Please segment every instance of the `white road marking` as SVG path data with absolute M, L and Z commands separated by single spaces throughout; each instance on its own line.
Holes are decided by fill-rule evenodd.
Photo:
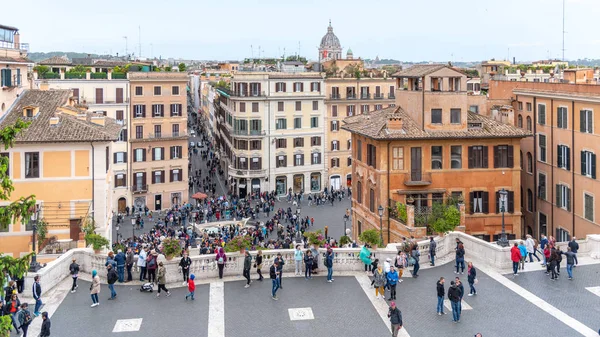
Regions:
M 290 318 L 290 320 L 294 321 L 295 320 L 312 320 L 314 319 L 314 315 L 311 308 L 307 307 L 308 308 L 289 308 L 288 310 Z
M 225 335 L 224 328 L 225 324 L 224 303 L 224 284 L 222 281 L 210 283 L 209 302 L 208 336 L 213 337 L 224 337 Z
M 371 281 L 367 275 L 362 273 L 355 276 L 359 284 L 373 305 L 388 329 L 391 334 L 391 326 L 390 321 L 387 315 L 389 307 L 386 301 L 375 297 L 375 290 L 371 285 Z M 398 333 L 398 337 L 410 337 L 404 326 Z
M 114 327 L 112 332 L 114 333 L 125 332 L 132 332 L 139 331 L 141 327 L 142 322 L 143 318 L 138 318 L 134 319 L 123 319 L 117 320 Z
M 585 289 L 589 291 L 595 295 L 598 296 L 600 296 L 600 286 L 595 286 L 597 287 L 586 287 Z
M 462 300 L 461 304 L 462 310 L 472 310 L 473 308 L 467 303 L 463 300 Z M 450 301 L 449 299 L 445 299 L 444 302 L 444 306 L 447 310 L 451 312 L 452 310 L 451 306 Z

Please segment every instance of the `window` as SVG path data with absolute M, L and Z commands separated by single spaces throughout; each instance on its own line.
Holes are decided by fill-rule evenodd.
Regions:
M 293 85 L 293 91 L 296 92 L 303 92 L 303 83 L 299 82 L 294 82 Z
M 321 153 L 313 153 L 312 155 L 312 159 L 311 163 L 312 165 L 321 164 Z
M 513 146 L 505 145 L 501 145 L 497 146 L 494 146 L 494 168 L 512 168 L 514 165 L 514 155 Z
M 298 138 L 294 138 L 294 147 L 303 147 L 304 145 L 304 138 L 302 137 L 296 137 Z
M 596 179 L 596 156 L 594 153 L 587 151 L 581 151 L 581 174 L 588 177 Z
M 375 212 L 375 194 L 374 189 L 370 189 L 369 194 L 369 209 L 371 212 Z
M 369 106 L 368 104 L 364 104 L 362 105 L 361 106 L 361 111 L 363 114 L 369 112 Z
M 523 126 L 523 120 L 522 115 L 519 114 L 518 117 L 517 122 L 517 126 L 520 128 L 524 127 Z
M 153 104 L 152 106 L 153 116 L 156 117 L 164 117 L 164 105 L 162 104 Z
M 160 161 L 165 159 L 164 156 L 164 148 L 162 147 L 157 147 L 152 149 L 152 160 L 155 161 Z
M 141 86 L 136 86 L 135 89 L 135 95 L 138 96 L 142 96 L 143 94 L 143 87 Z
M 529 212 L 533 212 L 533 194 L 531 189 L 527 189 L 527 211 Z
M 339 141 L 335 140 L 331 142 L 331 150 L 334 151 L 338 151 L 339 149 Z
M 103 88 L 96 88 L 95 91 L 95 103 L 98 104 L 102 104 L 104 103 L 103 96 Z
M 469 111 L 474 113 L 479 114 L 479 106 L 475 105 L 471 105 L 470 107 L 469 105 Z
M 274 91 L 279 92 L 285 92 L 286 90 L 286 83 L 282 82 L 277 82 L 275 85 L 276 90 Z
M 170 182 L 173 182 L 182 181 L 182 177 L 181 170 L 179 169 L 174 169 L 170 171 Z
M 124 163 L 127 161 L 127 157 L 126 152 L 115 152 L 113 155 L 114 158 L 113 162 L 116 163 Z
M 146 158 L 146 152 L 144 148 L 138 148 L 134 150 L 134 162 L 144 162 Z
M 580 113 L 580 132 L 585 133 L 593 133 L 593 111 L 591 110 L 581 110 Z
M 295 155 L 294 156 L 295 160 L 294 162 L 294 166 L 303 166 L 304 164 L 304 155 L 302 154 L 297 154 Z
M 248 165 L 247 158 L 243 157 L 238 157 L 238 163 L 237 168 L 240 169 L 248 169 Z
M 136 139 L 143 139 L 143 126 L 136 126 Z
M 25 177 L 28 178 L 39 178 L 40 174 L 39 173 L 40 163 L 39 152 L 26 152 L 25 155 Z
M 259 103 L 257 102 L 253 102 L 252 105 L 252 112 L 254 113 L 259 112 Z
M 287 167 L 287 156 L 285 155 L 278 155 L 277 157 L 276 164 L 276 168 L 283 167 Z
M 254 120 L 250 120 L 250 133 L 253 134 L 260 134 L 261 130 L 261 120 L 257 119 L 252 119 Z
M 278 118 L 276 121 L 276 128 L 277 130 L 282 129 L 286 129 L 287 127 L 287 120 L 284 118 Z
M 312 110 L 314 111 L 318 111 L 319 107 L 318 101 L 312 101 Z
M 434 124 L 441 124 L 442 122 L 442 109 L 432 109 L 431 112 L 431 123 Z
M 584 215 L 585 219 L 586 219 L 593 222 L 594 220 L 594 198 L 593 196 L 586 193 L 584 195 Z
M 339 163 L 339 158 L 331 158 L 331 166 L 332 168 L 336 168 L 340 166 Z
M 403 170 L 404 168 L 404 164 L 403 160 L 404 154 L 404 148 L 402 147 L 393 147 L 392 150 L 392 169 L 395 170 Z
M 353 116 L 355 113 L 355 105 L 347 105 L 347 116 Z
M 330 130 L 333 131 L 339 131 L 339 126 L 338 121 L 335 120 L 330 122 L 331 124 Z
M 532 103 L 528 102 L 526 104 L 526 110 L 530 112 L 532 111 Z
M 246 103 L 244 102 L 239 102 L 239 112 L 246 112 Z
M 160 96 L 161 94 L 161 90 L 162 90 L 161 86 L 154 86 L 154 95 L 156 96 Z
M 532 120 L 530 116 L 527 116 L 526 123 L 527 121 L 527 130 L 531 132 L 532 130 Z
M 119 134 L 119 136 L 118 141 L 123 142 L 127 141 L 127 138 L 128 134 L 127 129 L 122 129 Z
M 337 117 L 338 115 L 338 109 L 337 105 L 333 105 L 331 108 L 331 116 L 333 117 Z
M 284 102 L 278 102 L 278 110 L 276 111 L 280 112 L 283 112 L 284 110 Z
M 375 106 L 375 110 L 379 111 L 377 110 L 382 110 L 383 106 L 382 108 L 382 104 L 376 104 Z
M 180 136 L 179 129 L 179 124 L 172 124 L 172 136 L 174 137 L 178 137 Z
M 116 174 L 115 177 L 115 187 L 126 187 L 126 175 L 124 174 Z
M 567 108 L 565 107 L 558 107 L 557 110 L 557 126 L 558 128 L 567 129 L 568 127 L 568 117 Z
M 538 197 L 542 200 L 547 200 L 546 183 L 546 175 L 543 173 L 539 172 L 538 175 Z
M 236 149 L 244 150 L 248 150 L 248 141 L 246 140 L 241 140 L 237 139 L 239 140 L 234 140 L 234 145 Z
M 356 156 L 357 160 L 362 161 L 362 142 L 361 140 L 357 140 L 356 147 Z
M 250 150 L 261 150 L 262 142 L 261 140 L 251 140 L 250 143 Z
M 318 117 L 311 117 L 311 128 L 318 128 Z
M 172 86 L 172 90 L 171 94 L 177 96 L 179 95 L 179 86 Z
M 316 90 L 316 92 L 320 91 L 320 82 L 311 82 L 311 91 L 315 92 Z
M 261 95 L 261 83 L 256 83 L 250 83 L 250 95 L 254 97 L 257 97 Z
M 532 154 L 529 152 L 527 152 L 527 171 L 528 173 L 532 173 L 533 171 L 533 165 Z
M 356 200 L 358 204 L 362 203 L 362 184 L 359 180 L 357 183 Z
M 570 236 L 568 231 L 562 228 L 557 228 L 556 231 L 556 235 L 555 237 L 557 242 L 563 242 L 570 241 Z
M 522 112 L 523 108 L 523 102 L 519 101 L 517 103 L 518 106 L 518 110 L 521 110 Z
M 152 180 L 152 182 L 153 184 L 164 183 L 164 171 L 153 171 Z
M 451 116 L 450 114 L 452 124 L 460 124 L 461 122 L 461 109 L 452 109 L 450 110 Z
M 170 149 L 170 159 L 178 159 L 182 158 L 182 146 L 171 146 Z
M 475 191 L 470 193 L 470 213 L 482 213 L 486 214 L 489 213 L 489 193 L 484 191 Z
M 509 213 L 514 213 L 514 192 L 512 191 L 507 191 L 506 202 L 506 204 L 502 205 L 501 200 L 501 196 L 499 191 L 497 191 L 496 194 L 496 213 L 502 213 L 503 210 L 502 207 L 506 207 L 507 208 L 503 211 Z M 523 195 L 521 195 L 522 199 Z
M 538 136 L 539 152 L 539 160 L 542 162 L 546 162 L 546 157 L 547 159 L 546 152 L 546 136 L 544 135 L 540 135 Z
M 321 137 L 317 136 L 313 136 L 312 138 L 311 136 L 311 146 L 320 146 L 321 144 Z
M 571 208 L 571 193 L 570 188 L 569 188 L 565 185 L 561 184 L 557 184 L 556 187 L 556 206 L 564 209 L 570 212 Z
M 298 129 L 302 128 L 302 118 L 300 117 L 295 117 L 294 120 L 294 129 Z
M 262 168 L 262 158 L 258 157 L 253 157 L 250 163 L 250 169 L 253 170 L 261 170 Z
M 472 146 L 468 148 L 469 168 L 488 168 L 488 146 Z
M 368 144 L 367 147 L 367 165 L 371 166 L 375 168 L 376 168 L 376 148 L 374 145 L 370 144 Z
M 296 101 L 295 104 L 295 111 L 301 111 L 301 101 Z
M 122 110 L 116 110 L 116 118 L 114 118 L 118 121 L 116 122 L 123 122 L 124 118 L 124 111 Z
M 162 128 L 162 126 L 160 125 L 154 125 L 154 138 L 161 138 L 162 134 L 161 130 Z
M 538 124 L 543 125 L 547 124 L 546 123 L 546 106 L 542 104 L 538 104 Z
M 432 146 L 431 149 L 431 169 L 435 170 L 442 169 L 443 167 L 443 163 L 442 146 Z
M 287 139 L 277 139 L 276 142 L 276 148 L 286 148 L 287 146 Z
M 568 146 L 564 145 L 557 145 L 557 167 L 567 170 L 570 170 L 570 149 Z
M 133 106 L 134 114 L 134 118 L 145 118 L 146 106 L 144 105 L 135 105 Z
M 348 139 L 347 142 L 347 150 L 351 150 L 352 144 L 352 143 L 351 139 Z
M 451 146 L 451 169 L 461 169 L 462 167 L 462 146 L 458 145 L 459 146 Z

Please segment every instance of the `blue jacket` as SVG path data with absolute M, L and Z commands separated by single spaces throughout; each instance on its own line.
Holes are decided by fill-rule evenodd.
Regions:
M 108 255 L 106 261 L 105 266 L 108 266 L 110 263 L 114 269 L 117 265 L 116 261 L 109 256 Z
M 371 265 L 372 262 L 370 258 L 371 253 L 367 247 L 365 246 L 363 246 L 360 252 L 359 256 L 361 260 L 362 260 L 364 264 Z
M 399 276 L 397 271 L 395 269 L 393 272 L 391 271 L 387 273 L 387 274 L 388 283 L 391 285 L 396 285 L 399 279 Z
M 527 255 L 527 250 L 525 245 L 521 245 L 521 243 L 518 247 L 520 251 L 522 257 L 525 258 Z
M 327 254 L 326 257 L 326 263 L 325 265 L 330 268 L 333 266 L 333 259 L 334 255 L 332 252 L 331 254 Z
M 115 259 L 114 259 L 117 264 L 117 266 L 124 266 L 125 264 L 126 257 L 124 253 L 122 251 L 115 256 Z
M 540 248 L 543 250 L 548 243 L 548 239 L 546 238 L 544 238 L 540 240 Z

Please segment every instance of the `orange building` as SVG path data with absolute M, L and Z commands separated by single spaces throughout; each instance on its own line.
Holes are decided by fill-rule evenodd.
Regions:
M 515 155 L 519 153 L 521 139 L 530 136 L 528 132 L 470 111 L 466 88 L 467 77 L 462 73 L 444 65 L 422 65 L 409 68 L 393 75 L 397 78 L 396 107 L 389 108 L 347 118 L 342 128 L 352 133 L 353 181 L 352 191 L 353 231 L 355 239 L 365 229 L 380 229 L 380 219 L 376 209 L 381 205 L 385 211 L 382 217 L 382 224 L 384 241 L 393 242 L 415 233 L 424 233 L 393 217 L 388 210 L 393 210 L 398 202 L 404 204 L 414 200 L 415 219 L 419 214 L 424 221 L 415 225 L 424 226 L 428 224 L 426 215 L 431 213 L 433 202 L 443 202 L 450 197 L 460 201 L 466 213 L 464 221 L 467 233 L 489 240 L 496 240 L 501 230 L 501 215 L 499 207 L 499 190 L 508 190 L 508 202 L 505 217 L 506 230 L 511 236 L 521 237 L 520 187 L 520 164 Z

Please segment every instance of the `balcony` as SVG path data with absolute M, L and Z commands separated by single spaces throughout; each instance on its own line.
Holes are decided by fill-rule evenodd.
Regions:
M 384 99 L 385 97 L 385 95 L 380 93 L 381 94 L 376 94 L 374 95 L 374 99 Z
M 405 176 L 404 185 L 407 186 L 427 186 L 431 184 L 432 180 L 431 173 L 427 172 L 422 172 L 418 171 L 420 172 L 412 172 L 408 175 Z
M 337 100 L 341 99 L 341 96 L 338 94 L 331 94 L 330 97 L 331 100 Z
M 139 193 L 137 194 L 145 193 L 148 191 L 148 187 L 147 184 L 143 184 L 141 185 L 133 185 L 132 187 L 132 191 L 134 194 Z
M 29 50 L 29 43 L 19 43 L 4 41 L 0 41 L 0 49 L 10 49 L 24 51 L 28 52 Z
M 247 178 L 265 177 L 267 174 L 266 169 L 244 169 L 236 168 L 232 165 L 228 165 L 228 174 L 234 177 Z
M 354 94 L 347 94 L 346 99 L 356 99 L 356 95 Z
M 243 91 L 239 92 L 232 92 L 231 96 L 236 97 L 266 97 L 265 91 Z
M 362 100 L 366 100 L 371 99 L 371 94 L 369 93 L 363 93 L 360 95 L 360 99 Z
M 181 132 L 165 133 L 161 132 L 157 133 L 156 132 L 154 133 L 149 133 L 147 137 L 147 139 L 164 139 L 177 138 L 186 137 L 188 136 L 186 132 Z
M 263 136 L 266 134 L 265 130 L 232 130 L 233 135 L 238 136 Z
M 395 94 L 393 93 L 388 93 L 388 99 L 395 99 Z

